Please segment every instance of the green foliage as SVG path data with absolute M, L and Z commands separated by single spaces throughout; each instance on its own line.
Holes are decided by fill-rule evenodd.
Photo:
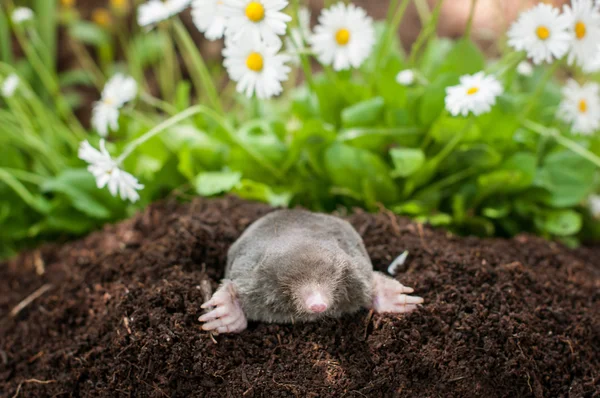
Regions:
M 130 215 L 156 200 L 171 194 L 185 199 L 193 195 L 214 196 L 230 193 L 276 206 L 300 205 L 327 212 L 339 206 L 363 206 L 376 211 L 382 204 L 397 213 L 465 234 L 508 235 L 529 231 L 572 244 L 582 237 L 600 238 L 600 229 L 585 207 L 586 198 L 597 189 L 600 139 L 592 137 L 564 142 L 568 129 L 553 116 L 560 97 L 560 86 L 554 81 L 546 82 L 537 99 L 532 97 L 540 81 L 540 72 L 528 79 L 513 73 L 515 54 L 506 54 L 493 68 L 509 70 L 501 76 L 506 92 L 490 112 L 477 117 L 453 117 L 445 109 L 446 88 L 458 83 L 460 76 L 487 69 L 484 55 L 468 37 L 455 41 L 434 38 L 422 43 L 422 50 L 407 62 L 397 42 L 378 43 L 376 53 L 358 72 L 335 72 L 328 68 L 300 85 L 291 84 L 280 99 L 264 102 L 235 98 L 222 114 L 214 104 L 231 93 L 202 87 L 215 68 L 206 64 L 179 22 L 173 24 L 176 41 L 166 28 L 135 34 L 127 38 L 113 36 L 128 20 L 117 18 L 115 27 L 101 27 L 67 13 L 59 15 L 82 63 L 98 61 L 89 67 L 61 72 L 40 70 L 40 64 L 54 57 L 56 15 L 52 13 L 39 22 L 39 38 L 18 62 L 6 48 L 7 14 L 0 10 L 0 80 L 17 71 L 23 82 L 14 98 L 0 98 L 0 259 L 38 241 L 79 235 Z M 71 89 L 80 85 L 100 90 L 107 77 L 120 70 L 138 78 L 142 93 L 138 101 L 122 110 L 119 130 L 110 137 L 106 147 L 116 158 L 128 144 L 170 117 L 191 108 L 195 100 L 209 104 L 216 112 L 201 110 L 141 144 L 122 165 L 145 185 L 139 202 L 132 204 L 111 196 L 107 189 L 98 189 L 84 162 L 77 158 L 77 145 L 85 138 L 98 148 L 98 134 L 85 131 L 72 115 L 83 99 Z M 192 81 L 181 79 L 169 55 L 176 44 L 180 49 Z M 395 81 L 397 72 L 411 67 L 419 74 L 416 83 L 406 88 Z M 159 77 L 161 93 L 165 95 L 165 102 L 148 95 L 148 74 Z M 42 10 L 56 9 L 46 0 L 33 2 Z M 525 120 L 531 120 L 548 130 L 534 130 Z M 125 51 L 123 62 L 115 60 L 121 49 Z

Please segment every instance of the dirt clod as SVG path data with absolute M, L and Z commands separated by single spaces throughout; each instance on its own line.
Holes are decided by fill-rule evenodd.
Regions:
M 600 248 L 571 249 L 527 235 L 511 240 L 455 237 L 444 231 L 420 228 L 409 220 L 383 213 L 374 215 L 359 211 L 346 218 L 361 232 L 376 269 L 383 270 L 406 249 L 410 254 L 397 277 L 427 301 L 418 312 L 406 316 L 370 314 L 367 310 L 352 316 L 305 325 L 273 325 L 253 323 L 241 335 L 212 336 L 202 331 L 197 320 L 208 285 L 214 290 L 223 274 L 227 248 L 252 221 L 272 210 L 267 206 L 231 198 L 196 201 L 184 205 L 173 202 L 157 203 L 132 219 L 63 246 L 49 246 L 0 265 L 0 396 L 37 396 L 242 397 L 362 397 L 366 396 L 447 397 L 599 397 L 600 387 Z M 11 310 L 46 284 L 53 287 L 36 297 L 12 317 Z M 44 263 L 44 273 L 38 275 L 35 264 Z

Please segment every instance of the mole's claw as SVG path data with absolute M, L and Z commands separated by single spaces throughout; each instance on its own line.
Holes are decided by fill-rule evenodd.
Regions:
M 228 314 L 227 313 L 228 308 L 225 306 L 221 306 L 203 315 L 197 319 L 201 322 L 204 322 L 216 319 L 224 316 Z
M 374 272 L 373 297 L 372 308 L 379 313 L 403 313 L 410 312 L 416 309 L 417 305 L 424 302 L 423 298 L 415 296 L 410 296 L 403 293 L 411 293 L 414 291 L 412 288 L 404 286 L 401 283 L 378 272 Z
M 219 333 L 238 333 L 246 329 L 247 325 L 247 321 L 245 317 L 241 317 L 237 319 L 237 320 L 230 324 L 220 327 L 219 327 L 215 330 Z
M 246 328 L 247 324 L 246 318 L 237 297 L 235 286 L 230 281 L 222 285 L 214 294 L 210 300 L 201 306 L 203 308 L 215 307 L 213 310 L 199 317 L 199 322 L 206 322 L 201 329 L 208 331 L 215 330 L 220 333 L 240 332 Z
M 403 294 L 399 296 L 397 302 L 395 303 L 401 305 L 414 304 L 421 304 L 424 302 L 423 298 L 416 296 L 409 296 L 407 295 Z
M 402 305 L 398 306 L 396 311 L 394 312 L 401 313 L 408 313 L 413 311 L 417 309 L 418 307 L 419 306 L 412 304 L 408 304 L 410 305 Z
M 214 320 L 204 324 L 201 329 L 208 330 L 212 330 L 229 325 L 235 322 L 237 319 L 230 315 L 227 315 L 227 316 L 220 318 Z

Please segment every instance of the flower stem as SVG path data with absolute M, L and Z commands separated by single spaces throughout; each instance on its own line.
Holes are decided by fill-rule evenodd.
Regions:
M 600 157 L 599 157 L 574 141 L 562 136 L 558 130 L 554 128 L 549 128 L 539 124 L 530 120 L 525 120 L 522 122 L 522 126 L 544 137 L 550 137 L 555 139 L 559 144 L 584 158 L 588 160 L 600 168 Z
M 221 115 L 215 111 L 203 105 L 195 105 L 180 113 L 164 121 L 156 126 L 140 137 L 128 144 L 121 155 L 116 160 L 117 164 L 122 164 L 127 157 L 137 148 L 152 138 L 164 131 L 176 125 L 182 121 L 196 115 L 201 114 L 212 119 L 222 127 L 230 140 L 241 148 L 259 164 L 274 175 L 279 180 L 283 179 L 283 175 L 278 168 L 273 165 L 264 157 L 241 140 L 236 134 L 230 123 Z
M 299 55 L 302 67 L 306 81 L 309 87 L 314 94 L 315 91 L 315 86 L 310 63 L 310 59 L 307 53 L 301 52 L 297 55 Z M 295 0 L 293 4 L 294 6 L 294 15 L 296 23 L 300 33 L 302 43 L 306 43 L 308 38 L 304 37 L 304 32 L 300 25 L 300 4 L 299 0 Z
M 556 61 L 552 66 L 548 68 L 544 74 L 537 83 L 535 89 L 533 93 L 527 102 L 527 104 L 521 114 L 521 119 L 523 120 L 528 118 L 531 112 L 537 105 L 546 85 L 546 84 L 555 73 L 562 63 Z
M 429 40 L 433 34 L 435 34 L 437 28 L 437 24 L 441 13 L 441 8 L 444 0 L 438 0 L 430 18 L 427 23 L 423 28 L 414 45 L 413 45 L 409 59 L 409 63 L 410 67 L 414 67 L 416 63 L 417 58 L 421 50 Z
M 177 113 L 177 109 L 172 105 L 166 101 L 155 97 L 148 93 L 148 92 L 143 91 L 140 96 L 141 101 L 151 106 L 164 112 L 169 115 L 174 115 Z
M 468 19 L 467 24 L 464 35 L 465 38 L 470 38 L 471 36 L 473 23 L 476 9 L 477 1 L 479 0 L 471 0 L 471 5 Z
M 198 96 L 201 92 L 202 87 L 206 93 L 213 108 L 220 114 L 224 114 L 224 110 L 222 105 L 216 88 L 207 66 L 185 27 L 183 25 L 180 20 L 174 20 L 174 27 L 176 39 L 181 52 L 187 55 L 184 59 L 189 59 L 189 71 L 193 79 Z
M 56 108 L 63 119 L 70 124 L 72 130 L 84 135 L 85 130 L 73 113 L 72 110 L 60 92 L 60 87 L 58 79 L 46 65 L 29 40 L 25 36 L 20 26 L 16 26 L 14 30 L 15 36 L 19 44 L 25 53 L 28 60 L 44 85 L 53 98 L 56 103 Z
M 387 54 L 393 38 L 396 33 L 397 35 L 397 30 L 403 18 L 407 8 L 411 0 L 402 0 L 402 1 L 396 10 L 399 0 L 392 0 L 388 12 L 385 30 L 383 36 L 383 40 L 378 51 L 375 64 L 375 71 L 380 70 L 381 64 L 386 54 Z M 377 73 L 373 73 L 374 76 L 377 76 Z M 392 12 L 396 9 L 395 13 Z

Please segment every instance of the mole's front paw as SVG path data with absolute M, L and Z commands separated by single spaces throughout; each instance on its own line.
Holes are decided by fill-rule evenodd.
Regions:
M 417 305 L 423 303 L 423 298 L 415 296 L 410 296 L 406 294 L 414 291 L 413 289 L 402 285 L 401 283 L 378 272 L 374 272 L 374 284 L 372 308 L 379 313 L 405 313 L 410 312 L 416 309 Z
M 213 295 L 210 300 L 200 307 L 206 309 L 214 307 L 211 311 L 203 315 L 199 319 L 200 322 L 206 322 L 202 327 L 203 330 L 211 331 L 214 330 L 220 333 L 238 333 L 246 329 L 247 325 L 247 320 L 244 314 L 236 294 L 235 287 L 230 281 L 222 285 Z

